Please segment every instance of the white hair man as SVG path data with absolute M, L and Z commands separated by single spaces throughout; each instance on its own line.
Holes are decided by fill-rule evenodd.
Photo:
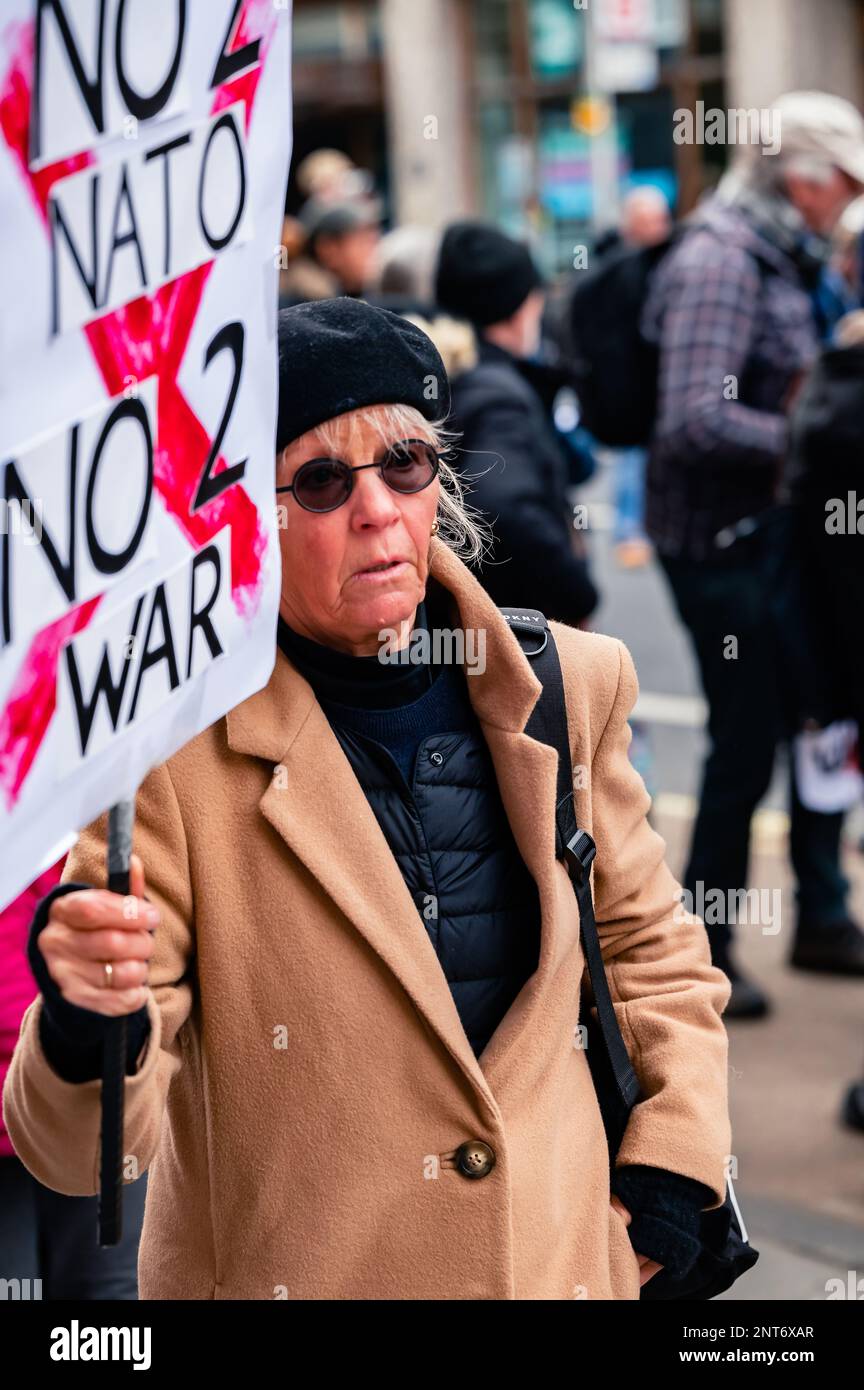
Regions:
M 803 92 L 782 96 L 773 110 L 771 141 L 747 148 L 663 262 L 650 291 L 642 326 L 659 347 L 659 401 L 647 479 L 646 526 L 695 649 L 708 705 L 711 743 L 684 887 L 691 893 L 719 891 L 730 905 L 747 880 L 750 819 L 771 781 L 777 742 L 794 734 L 808 718 L 827 723 L 818 663 L 810 659 L 803 614 L 788 607 L 793 578 L 778 563 L 778 536 L 769 522 L 787 449 L 789 407 L 819 348 L 814 294 L 830 250 L 830 234 L 850 201 L 864 189 L 864 119 L 850 103 L 825 93 Z M 864 934 L 849 918 L 839 852 L 842 815 L 820 815 L 803 806 L 793 785 L 790 847 L 797 883 L 797 919 L 790 963 L 799 969 L 864 974 Z M 768 1003 L 760 989 L 740 973 L 731 956 L 735 913 L 730 909 L 723 921 L 708 927 L 713 959 L 733 980 L 728 1018 L 765 1014 Z

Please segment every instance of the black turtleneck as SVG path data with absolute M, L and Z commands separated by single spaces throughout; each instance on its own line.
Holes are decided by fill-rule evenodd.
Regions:
M 276 638 L 280 649 L 309 681 L 319 699 L 346 706 L 385 709 L 396 707 L 418 698 L 429 688 L 442 669 L 440 665 L 381 661 L 377 655 L 355 656 L 317 642 L 298 633 L 279 615 Z M 419 603 L 412 631 L 429 630 L 426 601 Z

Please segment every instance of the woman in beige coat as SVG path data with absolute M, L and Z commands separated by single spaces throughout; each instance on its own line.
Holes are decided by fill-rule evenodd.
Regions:
M 692 1245 L 699 1212 L 723 1203 L 730 1130 L 727 1110 L 726 977 L 711 965 L 703 924 L 682 912 L 662 841 L 647 823 L 648 794 L 628 758 L 628 717 L 638 689 L 631 658 L 620 642 L 553 623 L 565 684 L 577 820 L 596 840 L 593 886 L 598 927 L 615 1009 L 643 1090 L 618 1152 L 612 1187 L 604 1128 L 578 1026 L 583 963 L 576 898 L 554 846 L 557 754 L 523 732 L 542 688 L 508 624 L 455 551 L 476 552 L 478 532 L 439 453 L 448 386 L 438 353 L 418 327 L 355 301 L 333 300 L 280 314 L 281 387 L 277 461 L 283 570 L 279 647 L 270 683 L 151 772 L 138 793 L 132 892 L 127 900 L 104 890 L 105 816 L 82 832 L 59 889 L 34 923 L 30 949 L 43 967 L 42 990 L 26 1012 L 3 1095 L 5 1122 L 18 1155 L 38 1180 L 65 1194 L 98 1191 L 100 1080 L 74 1037 L 77 1019 L 98 1030 L 107 1016 L 128 1014 L 131 1045 L 125 1084 L 125 1180 L 151 1170 L 138 1266 L 142 1299 L 638 1299 L 642 1283 Z M 394 853 L 394 818 L 406 810 L 427 837 L 433 809 L 450 811 L 432 771 L 469 751 L 484 772 L 473 789 L 494 833 L 452 873 L 466 827 L 454 829 L 448 857 L 431 853 L 432 892 L 418 899 L 414 859 Z M 483 645 L 474 670 L 391 668 L 411 697 L 380 697 L 383 633 L 401 650 L 426 604 Z M 468 881 L 493 888 L 506 878 L 519 911 L 496 899 L 461 937 L 453 905 Z M 370 740 L 325 679 L 346 680 L 349 691 L 372 679 L 380 740 Z M 492 950 L 489 981 L 458 981 L 454 953 Z M 462 699 L 460 717 L 441 715 L 443 689 Z M 510 954 L 497 964 L 494 921 Z

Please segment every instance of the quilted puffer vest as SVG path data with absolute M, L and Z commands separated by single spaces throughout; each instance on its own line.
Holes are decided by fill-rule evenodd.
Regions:
M 428 735 L 418 747 L 410 788 L 389 750 L 366 735 L 333 727 L 395 856 L 442 967 L 467 1036 L 478 1058 L 521 988 L 537 967 L 540 941 L 540 907 L 537 887 L 518 851 L 501 800 L 492 760 L 478 723 L 475 731 Z

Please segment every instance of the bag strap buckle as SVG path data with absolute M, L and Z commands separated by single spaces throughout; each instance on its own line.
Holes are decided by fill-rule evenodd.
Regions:
M 572 878 L 581 885 L 587 880 L 591 865 L 596 855 L 596 845 L 593 839 L 586 831 L 579 829 L 571 839 L 565 842 L 564 856 Z
M 519 641 L 525 655 L 530 658 L 540 655 L 546 648 L 549 638 L 548 624 L 544 614 L 539 610 L 501 606 L 499 611 Z M 542 639 L 540 644 L 529 649 L 522 642 L 523 637 L 527 639 Z

